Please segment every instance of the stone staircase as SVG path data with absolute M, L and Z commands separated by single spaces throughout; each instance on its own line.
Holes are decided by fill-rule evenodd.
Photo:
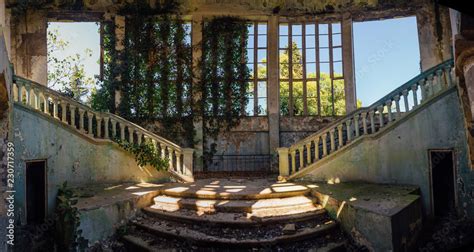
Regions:
M 238 249 L 239 250 L 278 250 L 291 251 L 296 250 L 309 251 L 324 248 L 328 251 L 345 251 L 346 238 L 336 222 L 329 217 L 326 211 L 311 195 L 310 188 L 292 183 L 272 183 L 271 180 L 259 179 L 254 181 L 230 179 L 222 180 L 200 180 L 191 184 L 177 184 L 161 190 L 159 195 L 154 198 L 152 205 L 143 209 L 141 215 L 131 221 L 122 239 L 129 251 L 155 251 L 167 249 L 177 249 L 177 251 L 202 250 L 217 251 Z

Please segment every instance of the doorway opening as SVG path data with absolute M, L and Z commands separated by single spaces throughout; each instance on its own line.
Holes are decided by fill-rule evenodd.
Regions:
M 35 224 L 42 223 L 46 216 L 46 191 L 46 162 L 44 159 L 39 161 L 34 161 L 26 162 L 26 208 L 27 224 Z
M 433 215 L 436 217 L 443 217 L 455 210 L 455 177 L 454 156 L 454 152 L 451 150 L 430 150 L 429 152 L 431 171 L 432 205 Z

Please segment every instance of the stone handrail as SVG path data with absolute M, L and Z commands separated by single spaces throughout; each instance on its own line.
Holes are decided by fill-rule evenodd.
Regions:
M 93 139 L 100 140 L 109 140 L 113 141 L 118 140 L 139 145 L 146 141 L 150 141 L 154 146 L 162 158 L 169 160 L 169 171 L 185 179 L 192 178 L 193 168 L 193 156 L 194 150 L 190 148 L 182 148 L 178 145 L 151 132 L 117 115 L 110 113 L 93 111 L 90 107 L 78 102 L 75 100 L 45 86 L 23 78 L 16 76 L 14 78 L 13 98 L 15 103 L 29 107 L 57 120 L 68 126 Z
M 448 60 L 422 73 L 391 92 L 368 107 L 360 108 L 337 120 L 328 125 L 317 132 L 299 141 L 289 147 L 278 148 L 277 150 L 279 157 L 279 170 L 280 176 L 285 177 L 293 174 L 335 153 L 355 140 L 366 135 L 375 134 L 394 122 L 399 120 L 414 109 L 429 99 L 436 96 L 440 92 L 453 86 L 455 79 L 453 73 L 454 60 Z

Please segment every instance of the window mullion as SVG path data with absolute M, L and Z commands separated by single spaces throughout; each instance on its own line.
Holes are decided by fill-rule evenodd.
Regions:
M 254 87 L 254 91 L 253 89 L 254 95 L 254 115 L 258 115 L 258 92 L 257 94 L 258 86 L 257 88 L 258 82 L 258 23 L 254 23 L 254 63 L 253 61 L 254 67 L 254 81 L 253 79 Z
M 333 57 L 332 38 L 332 24 L 331 22 L 328 26 L 328 30 L 329 46 L 328 44 L 329 50 L 329 61 L 330 61 L 329 65 L 329 69 L 330 73 L 329 73 L 331 81 L 331 96 L 332 109 L 332 113 L 333 117 L 335 114 L 335 110 L 334 93 L 334 83 L 333 78 L 334 80 L 333 71 Z
M 288 72 L 289 78 L 289 83 L 288 81 L 289 87 L 289 116 L 293 116 L 294 109 L 293 108 L 293 64 L 292 59 L 293 61 L 292 54 L 293 54 L 292 49 L 292 45 L 293 41 L 292 36 L 292 23 L 288 23 L 288 41 L 289 57 L 288 62 L 289 74 Z
M 315 54 L 316 66 L 316 73 L 317 93 L 317 102 L 318 104 L 317 113 L 320 117 L 321 115 L 321 103 L 320 84 L 320 59 L 319 36 L 319 23 L 317 22 L 315 22 L 315 45 L 316 51 L 315 49 L 316 56 Z
M 303 56 L 302 54 L 303 66 L 303 74 L 302 78 L 303 84 L 303 113 L 306 117 L 308 115 L 307 102 L 307 90 L 306 71 L 306 38 L 305 28 L 306 26 L 304 21 L 302 24 L 302 50 Z

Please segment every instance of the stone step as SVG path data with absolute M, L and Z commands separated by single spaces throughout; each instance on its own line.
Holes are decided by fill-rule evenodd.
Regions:
M 242 227 L 259 226 L 276 224 L 300 222 L 316 218 L 327 213 L 325 209 L 319 209 L 310 211 L 306 211 L 298 213 L 296 212 L 289 214 L 277 216 L 263 217 L 255 216 L 251 214 L 237 213 L 221 213 L 219 212 L 211 214 L 199 214 L 193 210 L 180 209 L 180 211 L 170 212 L 157 209 L 152 207 L 143 208 L 143 212 L 150 216 L 155 218 L 174 221 L 176 222 L 206 225 L 232 227 Z
M 207 213 L 222 212 L 245 213 L 251 213 L 256 216 L 261 217 L 275 216 L 312 211 L 321 209 L 321 206 L 315 204 L 315 199 L 304 196 L 296 196 L 284 198 L 280 198 L 256 200 L 205 200 L 190 198 L 184 198 L 172 197 L 164 195 L 161 195 L 154 198 L 155 203 L 151 208 L 173 212 L 182 209 L 194 210 L 200 212 Z
M 238 183 L 239 180 L 231 180 L 231 182 L 226 181 L 219 184 L 212 184 L 213 181 L 205 180 L 203 181 L 197 181 L 196 183 L 176 184 L 170 185 L 160 190 L 161 195 L 184 198 L 206 199 L 215 200 L 255 200 L 262 199 L 281 198 L 306 195 L 310 192 L 310 188 L 305 186 L 292 183 L 268 183 L 264 186 L 260 185 L 261 181 L 255 181 L 254 184 L 250 184 Z
M 314 241 L 318 236 L 325 241 L 319 241 L 319 243 L 327 243 L 331 242 L 331 237 L 340 242 L 343 237 L 342 233 L 337 227 L 337 223 L 331 220 L 321 219 L 303 223 L 296 227 L 294 231 L 290 233 L 284 231 L 283 225 L 261 229 L 257 228 L 249 229 L 230 229 L 218 228 L 214 229 L 204 225 L 189 225 L 151 218 L 141 218 L 143 219 L 133 221 L 133 225 L 136 230 L 146 233 L 146 236 L 153 235 L 159 238 L 178 239 L 187 243 L 203 246 L 235 248 L 243 248 L 241 247 L 254 248 L 269 247 L 281 244 L 295 244 L 300 241 L 309 240 Z M 143 247 L 152 246 L 153 241 L 147 241 Z M 134 242 L 137 244 L 144 244 L 141 242 Z

